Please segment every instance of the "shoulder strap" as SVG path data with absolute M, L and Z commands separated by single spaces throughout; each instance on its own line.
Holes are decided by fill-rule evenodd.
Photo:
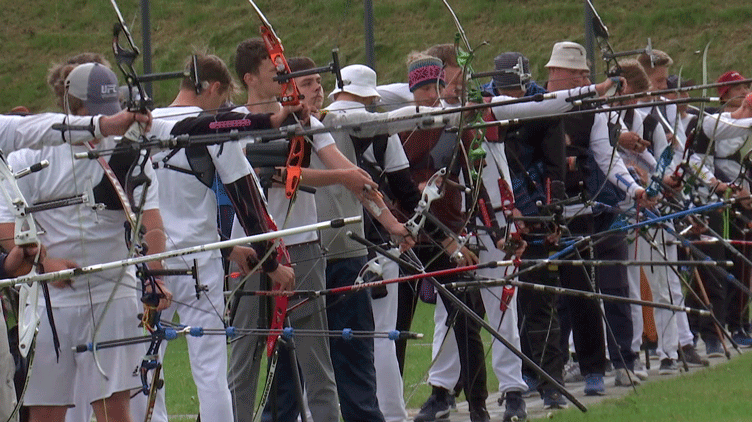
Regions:
M 207 147 L 206 145 L 196 145 L 185 148 L 185 153 L 192 171 L 199 181 L 210 189 L 212 189 L 215 172 L 215 167 Z

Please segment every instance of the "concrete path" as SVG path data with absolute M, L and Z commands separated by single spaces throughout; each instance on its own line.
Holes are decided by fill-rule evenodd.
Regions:
M 629 394 L 633 389 L 628 387 L 614 386 L 614 372 L 609 372 L 605 376 L 606 396 L 584 396 L 584 382 L 567 383 L 566 387 L 581 403 L 588 407 L 608 398 L 618 398 Z M 537 395 L 525 399 L 529 419 L 544 418 L 552 411 L 543 409 L 542 399 Z M 499 393 L 493 393 L 487 402 L 487 408 L 493 422 L 501 421 L 504 413 L 504 407 L 498 405 L 497 401 L 499 397 Z M 450 422 L 470 422 L 469 412 L 467 402 L 457 402 L 457 410 L 450 413 Z M 651 367 L 648 380 L 643 383 L 655 382 L 686 374 L 683 371 L 674 375 L 658 375 L 658 369 L 661 363 L 657 360 L 651 360 Z M 720 358 L 709 358 L 711 367 L 728 361 L 724 356 Z M 419 409 L 409 409 L 409 415 L 411 419 L 418 413 Z M 701 371 L 705 368 L 690 368 L 689 373 Z M 731 359 L 739 355 L 731 348 Z M 698 351 L 704 351 L 704 345 L 698 344 Z M 748 352 L 752 349 L 739 349 L 743 352 Z M 701 357 L 705 357 L 702 352 Z M 639 385 L 637 389 L 639 394 Z M 570 402 L 570 408 L 573 407 Z

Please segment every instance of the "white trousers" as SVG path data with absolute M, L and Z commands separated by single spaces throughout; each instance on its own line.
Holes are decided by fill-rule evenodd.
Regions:
M 387 338 L 374 338 L 374 362 L 376 373 L 377 397 L 380 409 L 386 422 L 406 422 L 408 418 L 403 396 L 403 382 L 396 354 L 396 346 L 394 341 Z M 398 305 L 398 293 L 399 287 L 398 283 L 387 284 L 387 296 L 372 300 L 372 305 L 375 327 L 375 331 L 390 331 L 396 328 Z M 379 263 L 382 265 L 383 279 L 392 279 L 399 277 L 399 268 L 395 262 L 380 255 Z M 395 249 L 390 252 L 399 253 Z
M 686 313 L 679 313 L 664 309 L 654 309 L 655 322 L 658 338 L 658 354 L 660 359 L 669 358 L 678 360 L 679 330 L 679 324 L 683 330 L 689 331 Z M 642 266 L 649 282 L 654 301 L 664 304 L 684 305 L 684 299 L 681 288 L 681 280 L 669 266 Z M 655 239 L 655 244 L 663 250 L 659 251 L 654 250 L 651 246 L 642 236 L 638 236 L 637 243 L 637 260 L 664 261 L 663 253 L 668 261 L 674 261 L 678 259 L 676 245 L 665 245 L 666 240 L 673 240 L 664 230 L 658 229 L 648 230 L 647 236 Z M 643 323 L 641 306 L 632 304 L 632 316 L 634 332 L 632 344 L 632 350 L 638 352 L 642 341 Z M 640 299 L 640 288 L 639 267 L 631 265 L 628 270 L 631 297 Z
M 517 288 L 505 312 L 500 309 L 503 286 L 489 287 L 480 290 L 489 323 L 516 349 L 520 350 L 520 338 L 518 326 L 517 299 Z M 492 346 L 492 362 L 493 370 L 499 382 L 499 392 L 503 394 L 510 391 L 524 391 L 528 388 L 522 377 L 522 360 L 498 340 L 493 339 Z M 487 251 L 481 251 L 479 255 L 480 262 L 497 261 L 504 260 L 505 253 L 495 248 L 491 239 L 487 234 L 482 234 L 479 239 L 487 247 Z M 491 278 L 501 278 L 512 271 L 512 267 L 499 267 L 477 270 L 478 275 Z

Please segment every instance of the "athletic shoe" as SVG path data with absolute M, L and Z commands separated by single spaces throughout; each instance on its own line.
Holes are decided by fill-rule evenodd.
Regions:
M 705 367 L 709 366 L 709 361 L 700 357 L 693 345 L 690 344 L 683 346 L 679 349 L 679 353 L 683 354 L 684 360 L 688 366 L 693 367 Z
M 587 374 L 584 376 L 585 384 L 584 393 L 589 396 L 598 395 L 605 395 L 605 391 L 604 378 L 602 374 Z
M 566 399 L 558 390 L 551 389 L 547 389 L 543 391 L 542 395 L 544 410 L 555 409 L 564 409 L 568 408 L 568 403 Z
M 648 373 L 644 365 L 640 359 L 635 359 L 634 364 L 634 369 L 633 371 L 635 375 L 639 380 L 644 381 L 648 379 Z
M 505 411 L 503 415 L 503 422 L 524 421 L 527 419 L 526 404 L 520 391 L 513 391 L 511 392 L 507 392 L 504 399 L 505 403 Z
M 744 348 L 748 348 L 752 347 L 752 337 L 749 336 L 746 331 L 740 329 L 735 331 L 731 338 L 740 346 Z
M 571 383 L 584 381 L 584 378 L 580 370 L 579 364 L 570 360 L 564 367 L 564 371 L 563 378 L 565 383 Z
M 661 362 L 659 370 L 659 375 L 670 375 L 679 373 L 679 368 L 674 360 L 670 358 L 663 358 Z
M 442 388 L 434 386 L 432 393 L 426 401 L 421 407 L 420 411 L 414 419 L 414 422 L 448 422 L 449 420 L 450 407 L 448 399 L 450 395 L 448 391 Z
M 640 385 L 640 381 L 636 374 L 629 370 L 624 368 L 620 368 L 615 370 L 615 379 L 614 386 L 621 386 L 630 387 L 634 385 Z
M 490 416 L 485 406 L 485 402 L 475 405 L 471 406 L 470 413 L 470 418 L 471 422 L 490 422 Z
M 659 356 L 656 349 L 649 349 L 648 352 L 649 358 L 652 360 L 658 360 L 659 358 Z
M 720 343 L 718 339 L 714 338 L 705 339 L 706 349 L 706 356 L 710 358 L 714 358 L 723 357 L 725 354 L 723 348 Z
M 523 374 L 522 377 L 528 388 L 526 391 L 522 392 L 522 397 L 526 398 L 534 396 L 537 392 L 537 390 L 539 383 L 538 379 L 535 377 L 533 377 Z

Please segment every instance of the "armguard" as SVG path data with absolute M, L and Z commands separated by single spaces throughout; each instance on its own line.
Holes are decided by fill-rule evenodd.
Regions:
M 232 112 L 221 112 L 214 115 L 203 115 L 196 117 L 190 117 L 176 123 L 170 133 L 176 135 L 186 134 L 193 135 L 197 135 L 213 133 L 229 132 L 233 130 L 243 131 L 269 129 L 272 127 L 269 114 L 247 114 Z
M 267 212 L 265 202 L 252 175 L 249 174 L 225 186 L 241 225 L 247 235 L 269 232 L 277 229 L 272 227 L 268 223 L 272 221 Z M 214 115 L 205 115 L 187 118 L 176 123 L 170 134 L 177 135 L 185 134 L 197 135 L 235 130 L 250 130 L 267 129 L 271 127 L 270 114 L 247 114 L 231 112 L 221 112 Z M 266 272 L 274 271 L 278 265 L 276 258 L 276 251 L 272 251 L 269 257 L 262 264 L 262 269 Z M 252 245 L 258 256 L 264 256 L 269 249 L 273 247 L 273 242 L 259 242 Z
M 224 185 L 235 210 L 237 218 L 247 235 L 250 235 L 269 232 L 277 229 L 269 225 L 271 219 L 268 215 L 265 202 L 252 175 L 249 174 L 231 183 Z M 266 272 L 271 272 L 277 269 L 278 263 L 276 250 L 272 250 L 271 254 L 262 264 L 262 269 Z M 270 248 L 274 249 L 274 242 L 270 241 L 252 243 L 252 248 L 255 250 L 258 257 L 264 256 Z

